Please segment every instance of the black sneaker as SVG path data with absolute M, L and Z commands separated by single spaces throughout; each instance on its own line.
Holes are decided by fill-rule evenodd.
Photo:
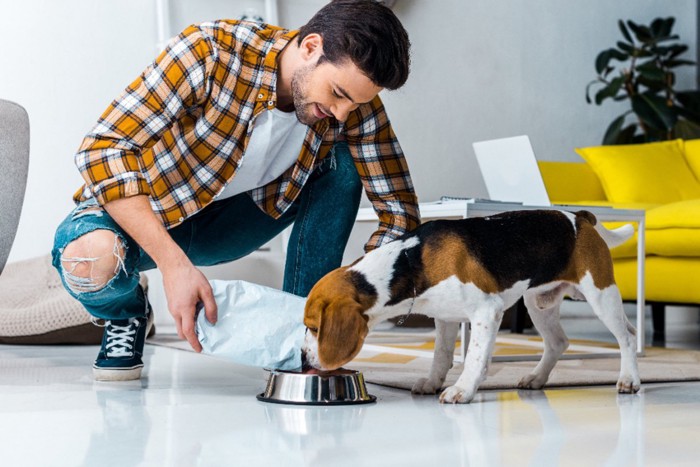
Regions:
M 117 320 L 105 321 L 103 337 L 101 347 L 93 367 L 94 379 L 98 381 L 122 381 L 135 380 L 141 377 L 143 365 L 142 357 L 146 337 L 153 328 L 153 312 L 148 304 L 147 317 L 135 318 L 124 320 Z

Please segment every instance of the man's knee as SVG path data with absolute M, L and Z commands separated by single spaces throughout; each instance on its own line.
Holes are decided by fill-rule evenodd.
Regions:
M 113 231 L 105 229 L 99 229 L 86 233 L 67 245 L 62 252 L 61 259 L 62 274 L 68 287 L 74 292 L 78 293 L 85 292 L 93 292 L 101 289 L 124 268 L 124 261 L 126 249 L 122 239 Z

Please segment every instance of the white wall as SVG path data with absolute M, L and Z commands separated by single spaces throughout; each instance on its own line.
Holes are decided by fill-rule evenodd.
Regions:
M 419 197 L 427 202 L 444 194 L 483 197 L 486 193 L 472 154 L 472 141 L 522 134 L 529 134 L 539 158 L 547 160 L 574 160 L 573 147 L 598 144 L 608 123 L 622 111 L 610 102 L 601 107 L 584 103 L 585 84 L 595 77 L 593 62 L 598 52 L 618 41 L 617 18 L 626 18 L 645 23 L 658 16 L 676 16 L 675 32 L 691 47 L 687 58 L 696 57 L 697 5 L 696 0 L 630 0 L 626 2 L 562 0 L 398 0 L 394 9 L 408 30 L 413 43 L 412 74 L 406 86 L 383 97 L 411 167 Z M 71 208 L 71 195 L 81 182 L 71 159 L 82 138 L 111 100 L 156 56 L 155 0 L 0 0 L 0 97 L 16 101 L 28 109 L 32 126 L 30 175 L 22 217 L 10 262 L 47 253 L 51 248 L 54 229 Z M 171 30 L 174 35 L 189 23 L 220 17 L 238 17 L 248 6 L 264 11 L 263 0 L 171 0 Z M 300 26 L 326 1 L 320 0 L 279 0 L 280 25 L 291 28 Z M 694 86 L 696 69 L 688 67 L 679 77 L 679 89 Z
M 72 207 L 71 195 L 81 185 L 81 179 L 73 163 L 73 156 L 81 141 L 111 100 L 121 92 L 155 56 L 155 20 L 153 3 L 141 0 L 98 1 L 92 0 L 26 0 L 20 1 L 0 0 L 0 15 L 3 25 L 0 29 L 0 96 L 23 105 L 29 113 L 31 129 L 31 146 L 28 184 L 20 223 L 9 261 L 33 257 L 49 252 L 52 246 L 53 232 Z

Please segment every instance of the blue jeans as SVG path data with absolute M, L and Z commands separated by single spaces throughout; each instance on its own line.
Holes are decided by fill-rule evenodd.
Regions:
M 274 219 L 259 209 L 246 193 L 212 203 L 179 225 L 169 230 L 170 235 L 196 266 L 207 266 L 230 262 L 250 254 L 294 223 L 288 245 L 284 276 L 283 290 L 301 296 L 306 296 L 314 284 L 328 272 L 340 266 L 346 244 L 354 224 L 361 196 L 361 183 L 346 143 L 337 143 L 324 161 L 310 176 L 299 197 L 280 218 Z M 138 285 L 139 272 L 155 268 L 155 263 L 102 208 L 98 208 L 93 199 L 77 206 L 57 229 L 52 253 L 54 266 L 58 269 L 66 289 L 95 317 L 105 319 L 121 319 L 144 316 L 146 298 Z M 72 277 L 62 266 L 62 253 L 67 245 L 81 236 L 97 229 L 106 229 L 114 232 L 121 241 L 126 251 L 115 276 L 103 287 L 93 290 L 79 278 Z

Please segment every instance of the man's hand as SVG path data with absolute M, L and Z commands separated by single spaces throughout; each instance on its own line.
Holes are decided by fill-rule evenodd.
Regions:
M 170 313 L 174 317 L 179 336 L 187 340 L 195 351 L 200 352 L 202 348 L 194 330 L 196 306 L 198 302 L 203 302 L 206 316 L 211 323 L 215 323 L 217 319 L 217 308 L 211 287 L 204 275 L 192 264 L 183 251 L 174 241 L 151 209 L 147 196 L 139 195 L 109 202 L 103 206 L 110 215 L 152 258 L 162 273 L 165 292 Z
M 217 308 L 212 289 L 204 274 L 188 261 L 187 263 L 165 269 L 162 269 L 163 283 L 169 310 L 174 319 L 180 338 L 186 339 L 196 352 L 201 352 L 202 348 L 195 331 L 195 316 L 197 305 L 200 301 L 204 306 L 204 310 L 207 320 L 214 324 L 217 319 Z

